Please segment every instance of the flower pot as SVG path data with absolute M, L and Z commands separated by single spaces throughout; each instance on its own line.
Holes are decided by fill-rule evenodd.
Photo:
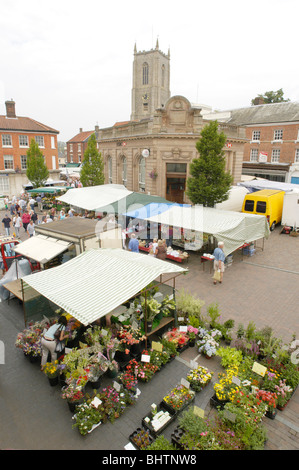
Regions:
M 67 402 L 69 409 L 72 413 L 75 412 L 76 407 L 80 404 L 81 404 L 81 401 L 77 401 L 71 402 L 72 401 L 67 401 Z
M 136 343 L 138 344 L 132 344 L 130 349 L 130 353 L 134 356 L 136 356 L 141 353 L 141 348 L 140 343 Z
M 98 389 L 100 387 L 101 383 L 101 377 L 97 378 L 99 379 L 93 381 L 89 381 L 90 384 L 93 389 Z
M 107 373 L 108 377 L 113 378 L 117 377 L 118 373 L 118 370 L 116 369 L 109 369 L 109 367 Z
M 152 326 L 153 322 L 152 321 L 148 321 L 147 324 L 147 333 L 151 332 L 152 330 Z
M 271 409 L 267 410 L 265 415 L 267 415 L 265 416 L 273 420 L 275 419 L 277 412 L 277 411 L 278 410 L 274 409 L 269 410 Z
M 51 386 L 55 386 L 58 385 L 58 375 L 55 377 L 48 377 L 49 382 Z

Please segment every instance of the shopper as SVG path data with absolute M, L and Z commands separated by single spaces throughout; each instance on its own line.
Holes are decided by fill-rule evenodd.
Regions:
M 213 254 L 214 258 L 214 273 L 220 271 L 220 278 L 219 282 L 222 283 L 224 270 L 225 255 L 223 251 L 224 243 L 220 241 L 218 244 L 218 247 L 214 250 Z M 215 280 L 213 282 L 215 286 L 217 284 L 217 280 L 213 279 Z
M 3 225 L 5 230 L 6 235 L 9 236 L 10 236 L 10 230 L 11 218 L 7 215 L 9 214 L 5 214 L 5 216 L 2 220 Z
M 35 226 L 32 219 L 31 221 L 30 219 L 30 221 L 27 227 L 27 231 L 29 238 L 33 236 L 35 233 Z
M 156 258 L 163 260 L 165 260 L 167 255 L 167 253 L 166 242 L 163 240 L 159 240 L 158 243 L 158 245 L 156 249 Z
M 51 354 L 51 361 L 54 362 L 57 358 L 57 354 L 56 350 L 57 342 L 55 338 L 55 334 L 59 328 L 61 332 L 59 337 L 59 341 L 63 341 L 68 335 L 65 332 L 67 325 L 67 321 L 66 317 L 62 315 L 58 320 L 58 322 L 51 326 L 44 334 L 41 340 L 42 351 L 41 366 L 42 371 L 47 362 L 49 353 Z
M 16 235 L 19 239 L 20 235 L 19 231 L 22 225 L 22 220 L 19 214 L 18 213 L 15 217 L 14 215 L 13 223 Z
M 139 252 L 139 242 L 134 233 L 132 233 L 131 236 L 131 238 L 128 245 L 128 250 L 134 252 Z
M 26 231 L 27 233 L 27 227 L 31 219 L 30 213 L 26 210 L 25 211 L 22 216 L 22 221 L 25 233 Z

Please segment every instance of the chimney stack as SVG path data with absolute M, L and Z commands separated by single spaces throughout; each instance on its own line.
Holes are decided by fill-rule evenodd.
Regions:
M 79 133 L 82 133 L 83 132 L 83 128 L 79 128 Z
M 16 118 L 15 107 L 15 102 L 11 99 L 10 101 L 6 101 L 5 103 L 6 107 L 6 117 L 9 118 Z

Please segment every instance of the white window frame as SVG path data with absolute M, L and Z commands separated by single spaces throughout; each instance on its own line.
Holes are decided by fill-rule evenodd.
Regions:
M 146 161 L 144 157 L 142 155 L 139 160 L 138 171 L 139 169 L 139 190 L 143 192 L 145 192 L 145 186 L 146 168 Z
M 19 147 L 21 148 L 25 148 L 23 147 L 27 148 L 29 147 L 29 143 L 28 136 L 26 135 L 19 135 Z M 22 141 L 23 139 L 23 143 Z
M 4 164 L 4 169 L 7 170 L 14 170 L 14 159 L 13 155 L 5 155 L 3 156 Z
M 5 176 L 0 176 L 0 190 L 1 194 L 9 195 L 10 191 L 9 177 Z
M 283 129 L 275 129 L 274 131 L 274 135 L 273 142 L 282 142 L 283 140 Z
M 261 131 L 259 130 L 254 130 L 252 133 L 252 141 L 255 142 L 260 142 L 260 135 Z
M 77 151 L 80 152 L 81 152 L 81 143 L 78 143 L 77 146 Z
M 271 159 L 271 163 L 279 163 L 280 161 L 280 149 L 272 149 Z
M 259 154 L 259 150 L 254 148 L 252 148 L 250 152 L 250 162 L 258 162 Z
M 51 136 L 51 147 L 52 149 L 56 149 L 55 144 L 55 137 L 53 136 Z
M 39 147 L 40 148 L 45 148 L 44 140 L 44 136 L 40 135 L 36 136 L 35 135 L 35 140 Z M 42 144 L 40 143 L 39 142 L 39 141 L 43 143 Z
M 21 166 L 21 170 L 26 170 L 27 168 L 27 155 L 22 155 L 20 156 Z
M 2 134 L 2 147 L 5 148 L 12 148 L 12 135 L 8 134 Z

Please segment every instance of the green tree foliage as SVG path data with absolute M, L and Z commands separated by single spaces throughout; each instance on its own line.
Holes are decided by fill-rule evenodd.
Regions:
M 49 175 L 48 169 L 44 161 L 43 155 L 38 145 L 35 140 L 36 139 L 31 139 L 30 146 L 27 152 L 27 168 L 26 173 L 27 177 L 32 184 L 34 188 L 40 187 L 44 185 Z
M 187 181 L 187 194 L 193 204 L 200 204 L 207 207 L 214 207 L 215 203 L 220 203 L 228 198 L 228 192 L 233 180 L 231 174 L 225 171 L 225 154 L 223 150 L 226 140 L 226 136 L 223 132 L 218 133 L 218 121 L 213 121 L 204 127 L 201 133 L 201 137 L 195 145 L 199 154 L 198 158 L 193 159 L 190 165 L 190 176 Z
M 87 148 L 84 153 L 84 157 L 80 174 L 80 178 L 81 182 L 84 187 L 89 186 L 93 186 L 100 185 L 104 184 L 104 165 L 101 154 L 98 152 L 96 138 L 95 134 L 92 134 L 89 139 Z
M 256 97 L 258 98 L 262 98 L 265 104 L 273 103 L 286 102 L 291 101 L 288 99 L 284 99 L 284 93 L 282 89 L 282 88 L 276 91 L 268 91 L 263 94 L 260 94 Z M 252 106 L 253 104 L 254 106 L 256 98 L 251 101 Z

